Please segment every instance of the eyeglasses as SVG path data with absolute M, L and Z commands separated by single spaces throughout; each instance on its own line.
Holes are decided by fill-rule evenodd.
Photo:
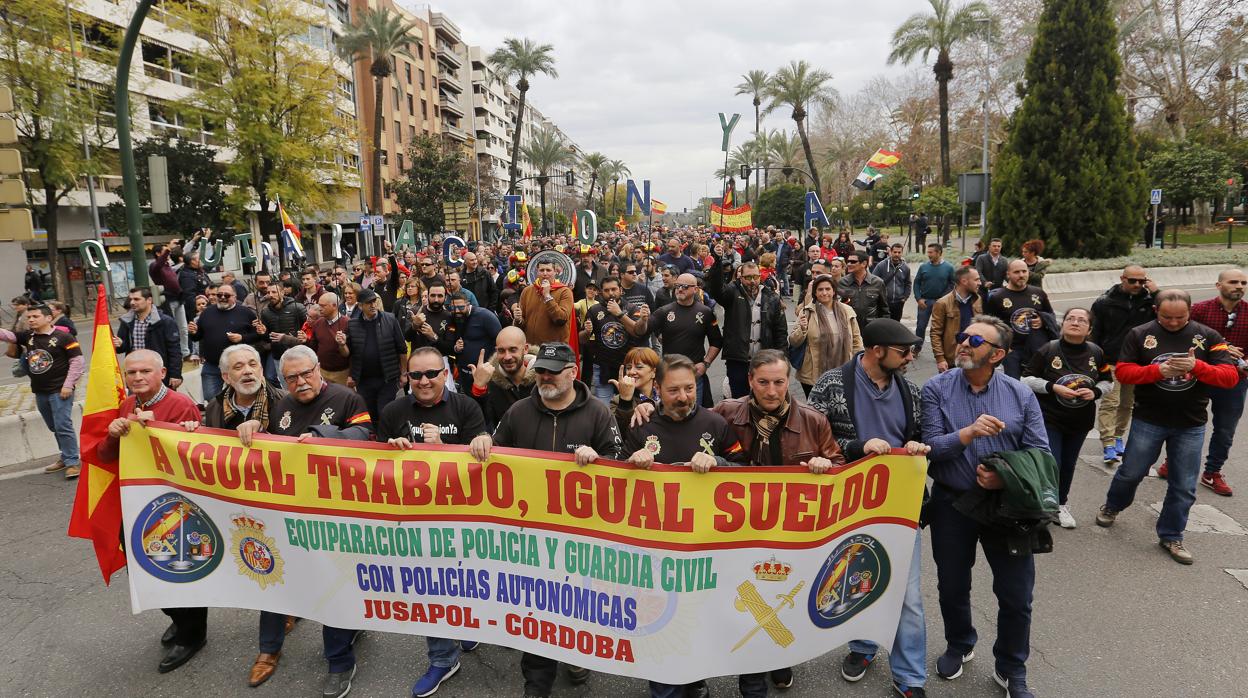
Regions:
M 316 370 L 315 366 L 304 371 L 295 374 L 283 375 L 282 377 L 285 382 L 289 384 L 296 384 L 301 380 L 310 380 L 310 375 Z
M 415 381 L 424 378 L 432 381 L 441 375 L 445 369 L 429 369 L 431 370 L 419 371 L 409 371 L 408 376 L 410 379 Z
M 848 259 L 848 257 L 845 261 L 845 264 L 848 265 L 856 264 L 860 262 L 860 260 L 856 259 Z
M 692 288 L 696 288 L 696 284 L 676 284 L 675 287 L 678 290 L 687 290 Z
M 636 274 L 637 272 L 638 271 L 634 268 L 630 268 L 632 269 L 627 269 L 623 270 L 623 273 L 628 274 Z
M 897 351 L 902 357 L 913 355 L 915 351 L 915 347 L 909 345 L 903 346 L 896 346 L 888 345 L 885 349 Z
M 955 334 L 955 339 L 958 345 L 965 343 L 972 348 L 978 348 L 984 344 L 988 344 L 996 348 L 1003 348 L 999 345 L 990 341 L 983 337 L 978 335 L 973 335 L 963 332 Z
M 1067 317 L 1063 319 L 1063 323 L 1069 323 L 1079 325 L 1085 325 L 1089 324 L 1089 319 L 1082 317 L 1075 316 L 1073 317 Z
M 457 312 L 463 312 L 468 309 L 468 305 L 452 305 L 451 307 L 452 311 Z
M 226 293 L 219 293 L 215 296 L 220 299 L 225 299 L 234 298 L 236 294 Z
M 1137 285 L 1146 283 L 1147 279 L 1145 278 L 1123 278 L 1124 283 L 1133 284 Z

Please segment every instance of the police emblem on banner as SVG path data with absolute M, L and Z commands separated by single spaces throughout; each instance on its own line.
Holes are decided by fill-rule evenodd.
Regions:
M 160 580 L 175 583 L 193 582 L 203 578 L 216 569 L 224 555 L 220 547 L 222 537 L 215 524 L 202 508 L 186 497 L 177 493 L 167 493 L 151 501 L 138 513 L 131 532 L 131 548 L 138 565 L 145 571 Z
M 844 539 L 833 551 L 824 563 L 815 579 L 808 598 L 807 610 L 812 622 L 818 627 L 827 629 L 839 626 L 867 608 L 880 598 L 888 586 L 891 576 L 891 564 L 883 544 L 870 535 L 858 534 Z
M 750 614 L 756 625 L 731 648 L 734 652 L 744 646 L 761 631 L 777 645 L 785 648 L 794 642 L 795 636 L 780 617 L 785 610 L 795 608 L 795 599 L 805 585 L 805 581 L 800 581 L 786 592 L 775 595 L 775 603 L 769 602 L 758 589 L 753 581 L 747 580 L 738 585 L 734 606 L 737 611 Z M 777 560 L 774 556 L 768 560 L 755 563 L 753 569 L 755 578 L 762 582 L 785 582 L 792 571 L 792 565 Z
M 275 585 L 283 582 L 284 563 L 277 549 L 274 539 L 266 534 L 264 522 L 246 515 L 239 514 L 232 517 L 234 528 L 232 532 L 231 549 L 240 574 L 253 580 L 263 589 L 270 585 Z

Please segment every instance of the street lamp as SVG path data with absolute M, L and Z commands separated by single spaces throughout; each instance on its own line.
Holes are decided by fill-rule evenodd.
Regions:
M 991 50 L 991 19 L 986 16 L 976 20 L 976 24 L 983 24 L 987 58 L 985 62 L 983 100 L 983 134 L 982 157 L 981 166 L 984 180 L 984 191 L 981 197 L 981 227 L 980 236 L 982 240 L 987 238 L 988 230 L 987 213 L 988 209 L 989 149 L 989 101 Z M 965 235 L 963 235 L 963 251 L 965 248 Z

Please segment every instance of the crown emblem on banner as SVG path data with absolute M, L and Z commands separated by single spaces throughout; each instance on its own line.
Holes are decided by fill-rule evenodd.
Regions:
M 790 564 L 778 561 L 774 556 L 767 560 L 755 563 L 753 567 L 757 579 L 764 581 L 785 581 L 790 574 L 793 568 Z
M 263 533 L 266 525 L 261 521 L 252 518 L 244 514 L 238 514 L 231 518 L 232 522 L 241 529 L 252 529 L 257 532 Z

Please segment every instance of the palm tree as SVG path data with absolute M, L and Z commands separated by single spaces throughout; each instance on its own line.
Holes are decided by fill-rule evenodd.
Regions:
M 768 138 L 767 142 L 769 150 L 774 162 L 781 168 L 786 182 L 790 180 L 799 158 L 799 150 L 802 146 L 801 140 L 796 136 L 781 130 L 774 130 Z
M 768 82 L 765 93 L 769 103 L 764 113 L 769 113 L 783 106 L 791 108 L 791 118 L 795 121 L 815 191 L 820 191 L 820 183 L 805 124 L 809 109 L 815 106 L 830 106 L 835 97 L 835 90 L 828 84 L 832 79 L 832 74 L 821 69 L 814 69 L 805 60 L 795 61 L 777 70 Z
M 751 70 L 741 76 L 742 80 L 736 87 L 735 95 L 751 95 L 755 113 L 755 127 L 754 132 L 756 141 L 759 137 L 761 126 L 761 107 L 763 96 L 769 77 L 766 71 L 760 70 Z M 756 170 L 755 186 L 757 192 L 760 180 Z M 757 169 L 758 163 L 756 159 L 753 166 Z
M 611 180 L 612 184 L 611 216 L 615 216 L 617 196 L 616 188 L 620 179 L 630 176 L 631 172 L 622 160 L 614 159 L 609 161 L 603 174 L 603 189 L 604 209 L 606 205 L 606 182 Z
M 992 17 L 987 5 L 979 0 L 975 0 L 957 8 L 952 8 L 952 0 L 928 0 L 935 14 L 916 13 L 902 23 L 896 30 L 892 39 L 892 50 L 888 58 L 889 65 L 898 61 L 907 65 L 919 54 L 925 62 L 932 50 L 938 54 L 932 69 L 938 84 L 941 170 L 943 186 L 952 186 L 951 172 L 948 115 L 949 110 L 948 83 L 952 79 L 954 66 L 950 54 L 955 45 L 973 37 L 992 32 Z
M 415 30 L 415 24 L 408 24 L 397 14 L 392 14 L 388 8 L 379 11 L 366 10 L 338 42 L 339 51 L 354 61 L 371 60 L 369 71 L 374 79 L 374 115 L 372 131 L 372 165 L 370 189 L 371 212 L 378 215 L 382 214 L 381 134 L 383 130 L 383 97 L 385 90 L 385 80 L 393 73 L 392 58 L 397 55 L 412 58 L 407 46 L 420 43 L 420 36 Z
M 546 205 L 546 187 L 549 181 L 551 170 L 570 159 L 573 153 L 554 129 L 543 128 L 535 133 L 531 141 L 521 149 L 525 160 L 538 171 L 537 181 L 540 188 L 540 203 L 542 214 L 542 233 L 548 232 Z
M 593 152 L 582 157 L 582 164 L 590 171 L 591 179 L 586 199 L 585 206 L 588 209 L 592 208 L 592 200 L 595 188 L 599 178 L 609 161 L 605 155 L 599 152 Z
M 515 120 L 509 175 L 508 193 L 514 193 L 519 174 L 520 140 L 527 93 L 530 87 L 528 80 L 531 75 L 544 74 L 554 78 L 558 77 L 552 54 L 553 46 L 549 44 L 536 44 L 528 39 L 506 38 L 501 48 L 495 50 L 488 58 L 488 62 L 494 69 L 504 83 L 513 76 L 517 78 L 516 86 L 519 94 Z

